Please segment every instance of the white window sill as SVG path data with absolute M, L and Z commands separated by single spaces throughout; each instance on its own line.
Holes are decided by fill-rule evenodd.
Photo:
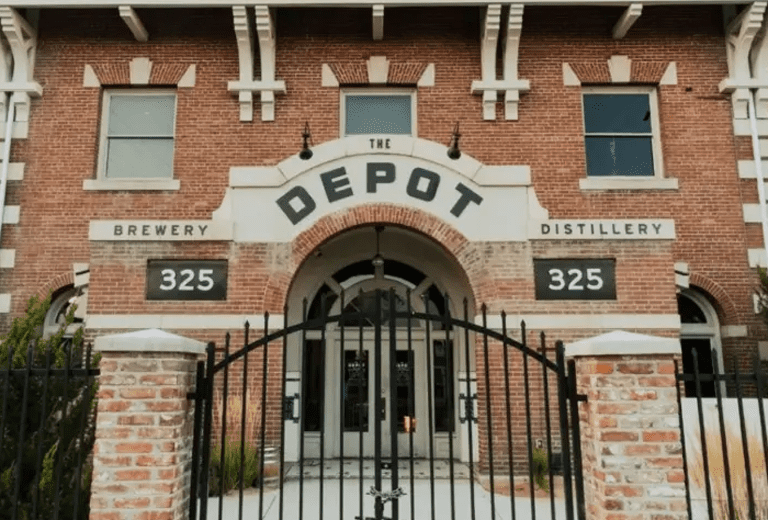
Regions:
M 141 178 L 139 179 L 85 179 L 83 182 L 83 189 L 89 191 L 179 191 L 181 182 L 177 179 L 163 179 Z
M 678 190 L 678 178 L 640 177 L 625 177 L 621 178 L 613 177 L 587 177 L 579 180 L 580 189 L 585 191 L 596 190 Z

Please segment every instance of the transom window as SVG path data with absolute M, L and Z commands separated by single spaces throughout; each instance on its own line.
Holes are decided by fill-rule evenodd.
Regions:
M 175 92 L 166 90 L 150 91 L 109 90 L 105 92 L 104 101 L 99 169 L 99 177 L 106 180 L 155 179 L 171 179 L 173 175 L 173 157 L 176 96 Z
M 400 90 L 375 92 L 367 91 L 348 91 L 342 92 L 342 136 L 374 134 L 389 134 L 416 135 L 415 116 L 415 97 L 412 91 Z
M 655 89 L 639 87 L 619 88 L 594 88 L 586 89 L 583 96 L 586 159 L 588 177 L 648 177 L 661 176 L 662 164 L 660 151 L 658 114 Z

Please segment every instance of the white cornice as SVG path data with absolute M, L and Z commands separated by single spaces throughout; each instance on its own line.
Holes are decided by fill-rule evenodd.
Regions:
M 421 6 L 427 4 L 431 7 L 452 6 L 488 6 L 488 0 L 431 0 L 427 2 L 423 0 L 355 0 L 351 1 L 329 0 L 263 0 L 258 4 L 273 7 L 370 7 L 376 5 L 382 5 L 390 7 Z M 33 1 L 12 0 L 4 2 L 5 6 L 21 8 L 113 8 L 126 4 L 125 0 L 39 0 Z M 140 0 L 129 2 L 133 8 L 169 7 L 219 7 L 232 8 L 232 0 Z M 611 0 L 526 0 L 519 3 L 529 6 L 591 6 L 626 7 L 635 2 Z M 678 5 L 743 5 L 745 0 L 643 0 L 643 6 Z

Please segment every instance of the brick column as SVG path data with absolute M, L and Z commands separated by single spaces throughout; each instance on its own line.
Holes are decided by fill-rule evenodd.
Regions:
M 567 356 L 576 358 L 577 384 L 580 392 L 588 395 L 588 402 L 580 404 L 581 443 L 583 454 L 583 470 L 588 518 L 592 520 L 687 520 L 683 466 L 674 366 L 674 358 L 681 358 L 679 340 L 618 331 L 569 345 L 566 349 Z
M 187 400 L 187 392 L 194 391 L 196 360 L 206 351 L 203 343 L 174 335 L 156 329 L 96 338 L 95 347 L 101 354 L 99 385 L 94 454 L 90 520 L 182 520 L 188 517 L 193 419 L 193 403 Z

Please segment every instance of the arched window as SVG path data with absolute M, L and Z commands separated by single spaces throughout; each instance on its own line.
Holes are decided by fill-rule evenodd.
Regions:
M 43 337 L 49 337 L 57 332 L 65 322 L 66 316 L 71 309 L 72 305 L 76 303 L 80 292 L 72 284 L 61 288 L 52 294 L 51 305 L 44 320 Z M 83 318 L 75 318 L 74 322 L 68 326 L 65 337 L 71 337 L 77 329 L 82 326 Z
M 678 294 L 678 311 L 681 321 L 680 338 L 684 373 L 690 374 L 694 373 L 694 350 L 698 359 L 698 371 L 702 374 L 710 374 L 714 373 L 715 360 L 718 366 L 722 367 L 722 357 L 719 333 L 719 324 L 715 310 L 704 295 L 694 290 L 685 290 Z M 701 382 L 701 397 L 715 397 L 715 386 L 713 382 Z M 692 397 L 696 395 L 695 382 L 685 382 L 686 395 Z

